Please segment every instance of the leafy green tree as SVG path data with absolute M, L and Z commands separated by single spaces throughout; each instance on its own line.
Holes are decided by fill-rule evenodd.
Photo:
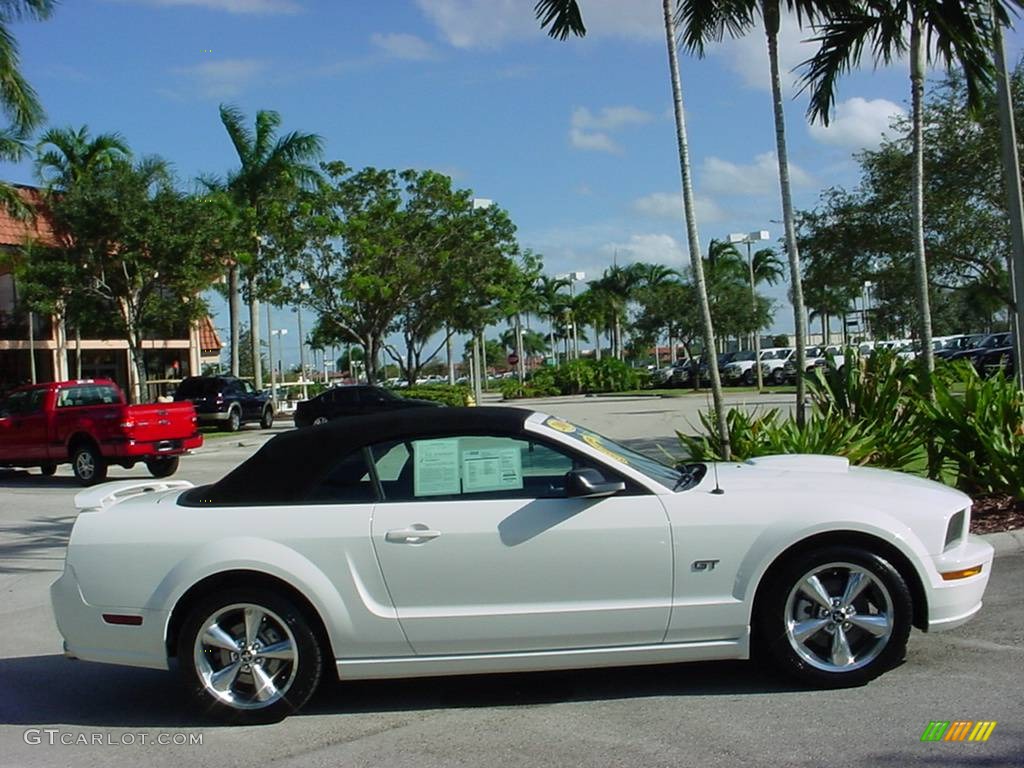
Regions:
M 320 136 L 295 132 L 277 135 L 283 119 L 276 111 L 262 110 L 256 112 L 254 130 L 247 128 L 244 114 L 237 107 L 221 104 L 220 118 L 238 156 L 239 167 L 228 174 L 226 180 L 207 179 L 203 181 L 214 192 L 225 191 L 239 210 L 234 219 L 235 232 L 241 220 L 243 231 L 241 249 L 230 249 L 236 256 L 228 266 L 227 274 L 232 347 L 236 349 L 240 326 L 241 283 L 244 279 L 250 315 L 250 333 L 254 358 L 259 355 L 260 339 L 259 301 L 267 292 L 266 277 L 275 270 L 263 258 L 262 247 L 274 203 L 289 199 L 298 189 L 312 187 L 319 175 L 313 163 L 322 155 L 323 140 Z M 256 388 L 262 388 L 262 371 L 256 370 Z
M 929 57 L 933 52 L 937 61 L 951 67 L 956 64 L 963 71 L 969 103 L 975 110 L 981 106 L 984 91 L 992 87 L 995 72 L 991 60 L 993 14 L 999 24 L 1008 24 L 1010 10 L 1022 4 L 1017 0 L 963 0 L 959 3 L 940 0 L 864 0 L 838 10 L 828 18 L 818 37 L 821 47 L 807 65 L 805 81 L 811 95 L 808 111 L 810 118 L 827 124 L 835 99 L 837 79 L 845 72 L 859 64 L 865 47 L 869 47 L 876 63 L 888 63 L 908 54 L 911 86 L 911 163 L 909 177 L 911 191 L 912 231 L 919 338 L 921 345 L 922 380 L 929 399 L 934 401 L 931 303 L 925 237 L 924 105 L 925 75 Z
M 662 13 L 664 22 L 678 151 L 684 213 L 692 273 L 701 314 L 705 348 L 715 349 L 714 330 L 709 301 L 704 279 L 702 256 L 692 184 L 692 169 L 690 160 L 681 82 L 678 63 L 676 15 L 672 0 L 662 0 Z M 564 40 L 571 34 L 584 37 L 586 30 L 578 0 L 538 0 L 534 10 L 537 18 L 552 37 Z M 726 460 L 729 455 L 729 434 L 720 379 L 716 365 L 710 367 L 710 376 L 718 430 Z M 615 347 L 621 360 L 621 334 L 618 334 Z
M 132 152 L 124 140 L 118 133 L 107 133 L 91 136 L 88 127 L 84 125 L 76 130 L 70 127 L 49 129 L 41 136 L 37 145 L 35 165 L 36 174 L 49 190 L 67 190 L 82 182 L 92 172 L 108 170 L 115 162 L 131 159 Z
M 568 286 L 568 281 L 564 279 L 541 275 L 536 284 L 538 314 L 549 322 L 549 346 L 550 352 L 557 365 L 558 359 L 557 348 L 555 344 L 555 329 L 564 308 L 569 299 L 569 294 L 562 290 Z
M 115 161 L 104 172 L 89 174 L 87 183 L 78 183 L 50 201 L 53 223 L 59 238 L 72 246 L 54 251 L 65 260 L 57 270 L 51 262 L 38 271 L 32 261 L 26 264 L 26 280 L 41 286 L 51 279 L 70 280 L 85 296 L 103 306 L 119 335 L 127 342 L 136 375 L 132 395 L 137 402 L 146 394 L 147 371 L 142 342 L 152 334 L 168 332 L 202 316 L 208 309 L 198 295 L 210 285 L 219 268 L 209 246 L 220 226 L 203 202 L 176 191 L 162 160 L 147 158 L 133 165 L 125 161 Z

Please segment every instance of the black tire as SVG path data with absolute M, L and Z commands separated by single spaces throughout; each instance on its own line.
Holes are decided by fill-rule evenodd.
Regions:
M 741 384 L 748 386 L 752 386 L 756 379 L 756 373 L 751 369 L 743 373 L 741 380 Z
M 147 460 L 146 465 L 151 475 L 156 478 L 164 478 L 173 475 L 178 469 L 180 460 L 178 456 L 171 456 Z
M 773 381 L 776 386 L 782 385 L 785 381 L 786 376 L 783 370 L 777 369 L 773 374 Z
M 862 547 L 834 546 L 801 553 L 787 561 L 765 586 L 755 609 L 755 642 L 758 651 L 764 651 L 782 672 L 804 684 L 815 687 L 834 688 L 863 685 L 901 662 L 905 654 L 913 613 L 912 596 L 902 575 L 885 559 Z M 855 572 L 868 584 L 848 606 L 831 604 L 830 613 L 799 587 L 806 579 L 815 574 L 829 595 L 841 601 L 844 589 Z M 800 641 L 794 638 L 795 628 L 803 622 L 809 628 L 819 622 L 826 624 Z M 844 647 L 838 643 L 837 632 L 845 642 L 849 664 L 836 652 Z M 874 631 L 864 630 L 857 622 L 873 623 Z M 889 628 L 880 635 L 883 625 Z M 851 605 L 855 611 L 847 614 Z
M 42 475 L 48 477 L 52 476 L 56 473 L 57 469 L 57 463 L 46 463 L 40 466 L 40 471 Z
M 71 452 L 71 459 L 73 471 L 76 478 L 81 485 L 90 486 L 103 482 L 106 478 L 108 466 L 106 461 L 102 456 L 96 446 L 90 443 L 84 442 L 76 445 Z
M 271 406 L 266 406 L 263 411 L 260 422 L 260 427 L 263 429 L 271 429 L 274 422 L 274 414 Z
M 224 423 L 225 430 L 231 432 L 236 432 L 240 430 L 242 425 L 241 415 L 239 409 L 235 407 L 230 407 L 227 420 Z
M 194 607 L 182 626 L 177 649 L 179 668 L 191 697 L 200 711 L 213 718 L 238 724 L 252 724 L 276 722 L 301 708 L 314 693 L 320 681 L 323 668 L 323 651 L 308 617 L 290 598 L 272 589 L 232 588 L 205 597 Z M 273 659 L 262 659 L 260 667 L 281 689 L 268 704 L 262 705 L 254 694 L 255 675 L 247 671 L 242 659 L 233 661 L 229 652 L 198 643 L 205 624 L 219 615 L 225 618 L 217 623 L 233 637 L 245 637 L 243 604 L 264 611 L 267 617 L 260 624 L 256 639 L 265 645 L 281 642 L 281 638 L 292 640 L 296 653 L 294 662 L 277 662 Z M 214 695 L 204 681 L 203 673 L 220 671 L 236 664 L 239 668 L 235 680 L 222 697 Z M 233 705 L 232 700 L 243 702 L 241 706 Z M 201 673 L 198 664 L 207 664 Z

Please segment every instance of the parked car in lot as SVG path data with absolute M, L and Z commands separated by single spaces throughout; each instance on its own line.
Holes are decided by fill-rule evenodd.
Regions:
M 845 458 L 807 455 L 769 456 L 742 462 L 667 466 L 574 424 L 525 409 L 485 407 L 393 411 L 280 434 L 219 482 L 194 488 L 183 482 L 118 483 L 80 493 L 62 574 L 50 593 L 67 655 L 93 661 L 181 671 L 199 711 L 242 723 L 279 719 L 304 705 L 326 672 L 345 680 L 549 670 L 765 656 L 803 684 L 838 687 L 863 684 L 902 661 L 912 625 L 929 632 L 961 626 L 979 611 L 992 566 L 993 546 L 969 534 L 971 499 L 959 491 L 920 478 L 850 465 Z
M 194 405 L 200 425 L 215 425 L 230 431 L 237 431 L 246 423 L 257 422 L 264 430 L 273 427 L 274 413 L 272 400 L 268 391 L 257 391 L 250 381 L 229 376 L 219 375 L 215 376 L 194 376 L 183 379 L 174 392 L 174 401 L 189 401 Z
M 189 403 L 165 403 L 128 405 L 119 387 L 112 381 L 104 379 L 86 379 L 30 385 L 13 390 L 0 402 L 0 466 L 39 467 L 44 475 L 54 475 L 59 464 L 70 463 L 76 478 L 83 486 L 103 482 L 110 464 L 131 468 L 138 462 L 144 462 L 154 477 L 168 477 L 177 470 L 180 454 L 202 445 L 203 437 L 198 433 L 195 410 Z
M 763 381 L 775 384 L 782 384 L 785 380 L 786 375 L 785 370 L 785 365 L 794 357 L 795 349 L 786 348 L 782 349 L 778 349 L 768 354 L 762 354 L 760 365 Z
M 724 384 L 741 384 L 749 386 L 756 382 L 755 355 L 754 351 L 748 350 L 736 353 L 732 359 L 720 366 L 720 373 Z M 789 353 L 793 350 L 787 348 L 767 348 L 761 350 L 759 362 L 775 359 L 779 353 Z
M 321 425 L 336 419 L 411 408 L 436 407 L 441 403 L 427 400 L 402 397 L 387 389 L 371 385 L 351 385 L 332 388 L 309 400 L 299 402 L 294 413 L 294 422 L 296 427 L 304 427 L 314 425 Z
M 1007 332 L 991 333 L 973 347 L 954 353 L 947 358 L 952 361 L 961 360 L 968 360 L 980 373 L 984 373 L 986 365 L 999 360 L 1002 353 L 1011 350 L 1013 342 L 1011 333 Z
M 951 336 L 940 337 L 933 340 L 934 352 L 934 356 L 938 359 L 948 359 L 954 354 L 961 351 L 972 349 L 985 338 L 985 334 L 960 334 Z

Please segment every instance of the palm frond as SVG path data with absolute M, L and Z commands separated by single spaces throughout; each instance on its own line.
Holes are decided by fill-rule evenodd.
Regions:
M 252 134 L 245 126 L 245 116 L 240 109 L 232 105 L 221 104 L 219 108 L 220 118 L 238 155 L 244 167 L 248 162 L 254 151 L 255 139 Z
M 731 37 L 740 37 L 746 34 L 754 24 L 755 16 L 760 6 L 759 0 L 720 0 L 714 3 L 707 0 L 680 0 L 677 4 L 675 16 L 676 26 L 681 32 L 682 44 L 689 50 L 702 57 L 705 55 L 705 44 L 709 41 L 721 41 L 727 34 Z M 776 0 L 764 0 L 770 2 Z
M 582 18 L 582 14 L 577 0 L 538 0 L 534 9 L 536 18 L 540 21 L 542 29 L 549 28 L 548 33 L 553 39 L 564 40 L 571 34 L 581 37 L 586 36 L 586 28 Z

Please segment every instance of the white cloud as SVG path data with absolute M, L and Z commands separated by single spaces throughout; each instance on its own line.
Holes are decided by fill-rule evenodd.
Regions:
M 424 61 L 436 58 L 437 54 L 433 47 L 430 43 L 415 35 L 402 33 L 392 33 L 388 34 L 374 33 L 370 39 L 372 44 L 379 48 L 392 58 L 415 61 Z
M 718 59 L 739 76 L 744 85 L 751 88 L 770 90 L 770 72 L 766 38 L 763 26 L 760 22 L 741 38 L 725 38 L 722 42 L 709 45 L 707 49 L 709 57 Z M 801 30 L 795 18 L 787 13 L 782 15 L 779 34 L 779 48 L 780 70 L 784 90 L 792 90 L 799 77 L 793 70 L 816 53 L 816 44 L 807 41 L 815 34 L 810 30 Z
M 175 71 L 188 75 L 194 82 L 192 92 L 206 98 L 229 98 L 237 95 L 246 89 L 268 66 L 266 62 L 254 59 L 224 59 L 222 60 L 212 60 L 193 67 L 183 68 Z
M 545 35 L 533 13 L 533 3 L 520 0 L 415 0 L 418 6 L 449 44 L 458 48 L 494 48 L 511 39 L 543 39 Z M 583 5 L 583 16 L 588 38 L 603 37 L 615 37 L 636 40 L 662 39 L 664 34 L 659 4 L 654 2 L 635 3 L 618 0 L 588 0 Z
M 861 97 L 854 97 L 837 104 L 834 115 L 828 127 L 815 123 L 808 126 L 811 137 L 820 142 L 846 148 L 851 150 L 874 149 L 878 147 L 893 118 L 907 114 L 900 105 L 885 99 L 865 99 Z
M 293 0 L 134 0 L 151 5 L 164 6 L 188 6 L 197 7 L 237 14 L 272 14 L 295 13 L 301 10 L 301 6 Z
M 714 193 L 741 196 L 762 196 L 779 192 L 778 171 L 778 163 L 774 152 L 766 152 L 756 156 L 753 163 L 748 165 L 737 164 L 714 156 L 705 159 L 702 168 L 702 187 Z M 811 175 L 790 160 L 789 167 L 791 183 L 794 188 L 809 188 L 816 184 Z
M 682 218 L 682 198 L 681 193 L 664 193 L 658 192 L 633 200 L 632 207 L 637 213 L 654 218 L 678 219 Z M 694 200 L 697 218 L 699 225 L 723 222 L 728 217 L 726 212 L 713 198 L 697 195 Z
M 621 148 L 615 143 L 610 134 L 631 126 L 639 125 L 652 121 L 652 115 L 635 107 L 626 105 L 622 106 L 604 107 L 596 115 L 585 107 L 576 107 L 572 113 L 569 135 L 571 145 L 579 149 L 594 151 L 620 152 Z
M 632 234 L 627 242 L 614 242 L 603 245 L 599 250 L 607 259 L 609 263 L 614 259 L 621 265 L 637 261 L 665 264 L 672 266 L 683 266 L 686 259 L 686 252 L 679 242 L 670 234 Z

